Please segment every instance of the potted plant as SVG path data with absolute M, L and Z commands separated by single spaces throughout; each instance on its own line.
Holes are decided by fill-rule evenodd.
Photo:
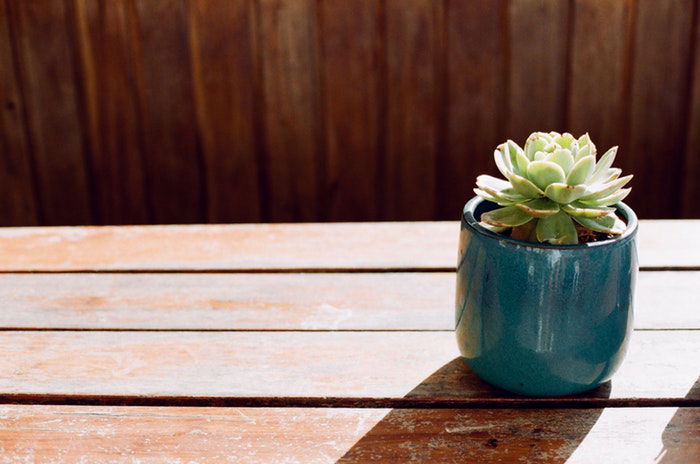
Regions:
M 622 362 L 632 330 L 633 295 L 638 265 L 636 249 L 637 219 L 635 213 L 622 202 L 631 189 L 623 189 L 633 176 L 620 177 L 621 171 L 612 166 L 618 147 L 611 148 L 596 162 L 596 147 L 587 134 L 577 139 L 570 134 L 536 132 L 529 136 L 523 149 L 510 139 L 494 151 L 495 162 L 505 180 L 485 175 L 477 177 L 476 196 L 465 205 L 461 222 L 456 303 L 456 333 L 461 354 L 473 371 L 487 382 L 510 391 L 530 396 L 563 396 L 592 389 L 610 378 Z

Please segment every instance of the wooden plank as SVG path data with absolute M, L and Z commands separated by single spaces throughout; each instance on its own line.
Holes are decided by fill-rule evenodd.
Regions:
M 139 107 L 139 94 L 136 83 L 140 80 L 134 54 L 138 35 L 135 13 L 131 3 L 123 1 L 99 2 L 91 0 L 77 0 L 74 4 L 83 77 L 83 92 L 87 101 L 85 107 L 87 113 L 86 124 L 91 148 L 90 153 L 91 175 L 93 179 L 96 208 L 96 223 L 101 224 L 141 224 L 150 222 L 145 181 L 142 123 Z
M 17 394 L 23 400 L 41 401 L 47 394 L 61 398 L 79 395 L 116 396 L 115 401 L 130 403 L 152 398 L 162 401 L 203 398 L 207 401 L 239 401 L 231 405 L 258 404 L 270 400 L 292 405 L 295 399 L 317 404 L 337 404 L 335 398 L 352 400 L 358 402 L 379 400 L 398 401 L 450 401 L 465 405 L 482 404 L 505 405 L 530 401 L 495 388 L 476 378 L 459 357 L 454 333 L 448 332 L 178 332 L 0 331 L 0 400 L 8 402 Z M 700 367 L 700 331 L 639 331 L 634 333 L 626 360 L 611 383 L 576 398 L 578 402 L 596 401 L 599 405 L 615 400 L 643 404 L 660 400 L 697 404 L 700 394 L 697 384 Z
M 321 74 L 324 119 L 326 176 L 325 186 L 327 217 L 331 220 L 376 220 L 381 217 L 380 204 L 380 164 L 384 155 L 384 129 L 385 61 L 381 20 L 383 13 L 380 2 L 373 0 L 326 0 L 320 2 Z
M 226 408 L 89 407 L 52 406 L 2 406 L 0 410 L 0 447 L 8 461 L 41 463 L 90 461 L 94 464 L 143 461 L 217 463 L 227 458 L 246 463 L 299 462 L 309 463 L 398 462 L 546 462 L 601 463 L 601 450 L 605 450 L 604 461 L 625 464 L 653 462 L 660 455 L 664 464 L 683 464 L 696 461 L 699 456 L 700 412 L 699 408 L 657 408 L 522 410 L 396 409 Z
M 493 150 L 507 138 L 505 123 L 506 114 L 507 58 L 505 34 L 507 2 L 502 0 L 450 0 L 446 4 L 447 87 L 445 101 L 447 115 L 445 140 L 447 145 L 442 148 L 439 159 L 437 188 L 439 201 L 437 207 L 439 219 L 457 219 L 466 199 L 472 196 L 471 190 L 476 177 L 481 174 L 499 175 L 493 160 Z
M 621 158 L 637 155 L 628 151 L 625 138 L 628 120 L 627 107 L 629 92 L 629 72 L 633 2 L 616 0 L 575 0 L 573 4 L 573 14 L 575 19 L 571 40 L 567 113 L 568 130 L 577 135 L 589 132 L 600 151 L 616 145 L 621 145 Z
M 0 329 L 37 329 L 240 330 L 454 330 L 454 313 L 455 277 L 453 273 L 330 273 L 292 274 L 0 274 Z M 635 302 L 635 328 L 640 329 L 700 329 L 700 318 L 694 298 L 700 279 L 700 272 L 643 272 L 639 277 Z
M 321 211 L 319 187 L 323 174 L 321 167 L 320 138 L 320 112 L 318 68 L 317 57 L 316 2 L 312 0 L 262 0 L 256 3 L 259 30 L 258 41 L 260 50 L 264 80 L 264 117 L 269 219 L 273 221 L 301 221 L 318 220 Z
M 90 224 L 92 219 L 85 155 L 86 147 L 82 126 L 80 98 L 74 39 L 71 21 L 64 2 L 23 1 L 5 3 L 10 7 L 11 21 L 15 31 L 19 68 L 18 76 L 23 86 L 24 104 L 29 130 L 30 144 L 35 164 L 38 193 L 42 214 L 42 222 L 49 225 L 70 224 Z
M 564 130 L 567 49 L 570 32 L 569 27 L 569 3 L 558 0 L 511 0 L 509 15 L 509 36 L 510 60 L 508 73 L 509 81 L 509 108 L 507 120 L 508 137 L 522 145 L 531 132 L 537 131 Z
M 440 116 L 442 109 L 442 43 L 443 14 L 442 3 L 431 0 L 388 0 L 385 5 L 386 27 L 387 80 L 386 167 L 384 189 L 384 219 L 421 220 L 433 219 L 436 202 L 436 169 L 439 133 L 442 122 Z
M 621 157 L 618 163 L 622 169 L 635 174 L 635 184 L 644 188 L 644 195 L 632 193 L 628 202 L 642 218 L 667 218 L 678 217 L 681 206 L 679 199 L 681 194 L 684 141 L 688 101 L 689 69 L 692 15 L 694 0 L 685 0 L 670 2 L 660 2 L 652 0 L 638 0 L 637 7 L 630 112 L 631 121 L 627 156 Z
M 5 1 L 0 1 L 0 94 L 2 98 L 0 102 L 0 171 L 0 226 L 29 226 L 38 224 L 38 211 L 29 148 L 26 138 L 27 134 L 25 121 L 24 106 L 15 65 L 16 61 L 13 52 L 13 42 L 8 11 Z
M 228 270 L 232 271 L 255 270 L 453 270 L 456 264 L 459 227 L 457 222 L 409 222 L 401 223 L 272 224 L 250 225 L 94 227 L 38 228 L 0 228 L 0 272 L 51 271 L 62 271 Z M 700 243 L 694 238 L 700 235 L 700 220 L 641 221 L 638 245 L 640 263 L 643 269 L 673 268 L 684 269 L 700 269 Z
M 690 218 L 700 218 L 700 183 L 696 181 L 700 176 L 700 9 L 696 14 L 695 34 L 694 43 L 690 45 L 694 50 L 693 65 L 689 104 L 689 109 L 683 172 L 683 189 L 681 217 Z
M 166 0 L 155 2 L 148 0 L 136 0 L 140 36 L 139 49 L 140 93 L 143 116 L 147 177 L 153 220 L 157 223 L 181 223 L 202 222 L 205 217 L 206 203 L 199 136 L 196 125 L 192 123 L 195 109 L 191 71 L 191 57 L 188 36 L 189 27 L 187 6 L 183 0 Z
M 232 2 L 225 0 L 198 0 L 190 3 L 190 35 L 193 63 L 192 68 L 197 107 L 197 120 L 202 139 L 202 145 L 206 171 L 208 202 L 207 218 L 209 222 L 256 222 L 262 219 L 262 207 L 259 189 L 259 170 L 254 129 L 254 85 L 257 75 L 254 64 L 253 47 L 254 32 L 252 3 L 248 0 Z

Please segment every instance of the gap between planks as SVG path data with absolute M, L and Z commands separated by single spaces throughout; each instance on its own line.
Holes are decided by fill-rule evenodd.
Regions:
M 181 407 L 214 407 L 317 408 L 410 409 L 449 409 L 510 408 L 524 409 L 593 408 L 679 407 L 700 407 L 700 399 L 687 398 L 598 398 L 581 396 L 557 398 L 532 398 L 522 397 L 500 398 L 402 397 L 377 398 L 373 397 L 254 397 L 158 396 L 112 395 L 46 394 L 0 394 L 0 404 L 84 406 L 158 406 Z

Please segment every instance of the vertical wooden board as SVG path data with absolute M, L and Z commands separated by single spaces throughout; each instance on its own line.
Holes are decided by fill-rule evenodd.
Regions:
M 71 224 L 87 224 L 92 222 L 84 139 L 78 90 L 81 84 L 78 79 L 74 38 L 69 11 L 63 1 L 31 1 L 9 2 L 17 45 L 20 78 L 22 82 L 31 145 L 35 164 L 38 194 L 44 223 L 48 225 Z
M 600 151 L 621 144 L 620 157 L 633 157 L 625 145 L 627 117 L 626 106 L 628 94 L 629 60 L 633 4 L 631 0 L 575 0 L 573 5 L 575 22 L 573 28 L 569 74 L 568 107 L 568 130 L 578 136 L 586 132 L 590 134 Z
M 197 107 L 197 120 L 202 139 L 202 145 L 207 182 L 208 204 L 207 219 L 211 222 L 256 222 L 261 220 L 261 202 L 259 190 L 254 127 L 255 102 L 253 97 L 256 74 L 254 69 L 253 50 L 252 3 L 248 0 L 192 0 L 190 4 L 191 11 L 190 34 L 193 64 L 193 76 Z
M 381 3 L 375 0 L 359 0 L 351 2 L 343 0 L 326 0 L 321 3 L 322 71 L 325 137 L 325 147 L 327 159 L 327 179 L 326 183 L 328 216 L 330 220 L 371 220 L 380 218 L 380 179 L 379 168 L 383 151 L 383 134 L 380 128 L 385 92 L 383 88 L 383 57 L 380 53 L 383 46 L 380 27 L 382 12 Z
M 628 147 L 628 155 L 618 161 L 619 167 L 636 175 L 633 183 L 640 187 L 636 196 L 634 191 L 628 200 L 640 218 L 676 218 L 680 211 L 681 178 L 682 174 L 688 88 L 688 77 L 690 52 L 693 0 L 664 1 L 638 0 L 637 7 L 630 109 L 630 126 Z
M 266 163 L 268 191 L 269 217 L 270 221 L 306 221 L 319 219 L 321 198 L 319 184 L 323 175 L 320 163 L 319 143 L 321 135 L 317 55 L 316 2 L 312 0 L 259 0 L 257 4 L 258 38 L 264 81 L 264 111 Z
M 696 11 L 696 18 L 694 43 L 692 48 L 694 49 L 691 97 L 688 121 L 688 132 L 686 138 L 686 150 L 684 160 L 683 193 L 681 217 L 686 218 L 700 218 L 700 11 Z
M 205 197 L 201 155 L 195 121 L 195 110 L 191 76 L 188 30 L 188 10 L 185 0 L 136 0 L 140 30 L 140 65 L 143 75 L 143 116 L 147 174 L 153 218 L 157 223 L 202 222 L 205 215 Z
M 522 145 L 529 134 L 535 131 L 564 130 L 567 49 L 570 32 L 569 27 L 569 3 L 561 0 L 511 0 L 509 16 L 509 45 L 510 49 L 509 78 L 509 106 L 507 118 L 508 137 Z
M 442 3 L 431 0 L 388 0 L 386 4 L 387 114 L 386 166 L 383 201 L 384 207 L 383 219 L 420 220 L 432 219 L 434 215 L 435 198 L 436 164 L 440 118 L 441 78 L 437 71 L 442 71 L 442 26 L 443 12 Z
M 493 160 L 493 149 L 507 137 L 503 124 L 506 113 L 506 47 L 504 31 L 507 2 L 503 0 L 450 0 L 447 4 L 446 18 L 447 40 L 447 92 L 445 100 L 447 107 L 446 147 L 440 158 L 438 173 L 438 213 L 440 218 L 457 219 L 466 200 L 471 197 L 476 176 L 480 174 L 499 175 Z
M 132 45 L 136 34 L 136 27 L 133 4 L 127 0 L 111 1 L 77 0 L 75 4 L 76 23 L 79 34 L 84 80 L 83 92 L 86 100 L 87 122 L 91 147 L 91 161 L 96 207 L 96 222 L 102 224 L 128 224 L 149 223 L 149 216 L 145 180 L 141 120 L 138 104 L 137 78 Z
M 12 46 L 12 35 L 10 29 L 10 20 L 5 0 L 0 2 L 0 212 L 0 225 L 7 226 L 38 225 L 38 213 L 34 188 L 29 147 L 26 140 L 26 129 L 24 116 L 24 105 L 16 72 Z

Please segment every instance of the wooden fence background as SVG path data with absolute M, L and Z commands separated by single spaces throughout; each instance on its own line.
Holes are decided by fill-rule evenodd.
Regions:
M 621 145 L 618 166 L 636 175 L 629 201 L 641 217 L 700 217 L 700 33 L 696 0 L 0 0 L 0 223 L 8 225 L 364 220 L 456 219 L 478 173 L 496 173 L 491 156 L 495 145 L 509 137 L 521 142 L 532 130 L 589 131 L 600 148 Z

